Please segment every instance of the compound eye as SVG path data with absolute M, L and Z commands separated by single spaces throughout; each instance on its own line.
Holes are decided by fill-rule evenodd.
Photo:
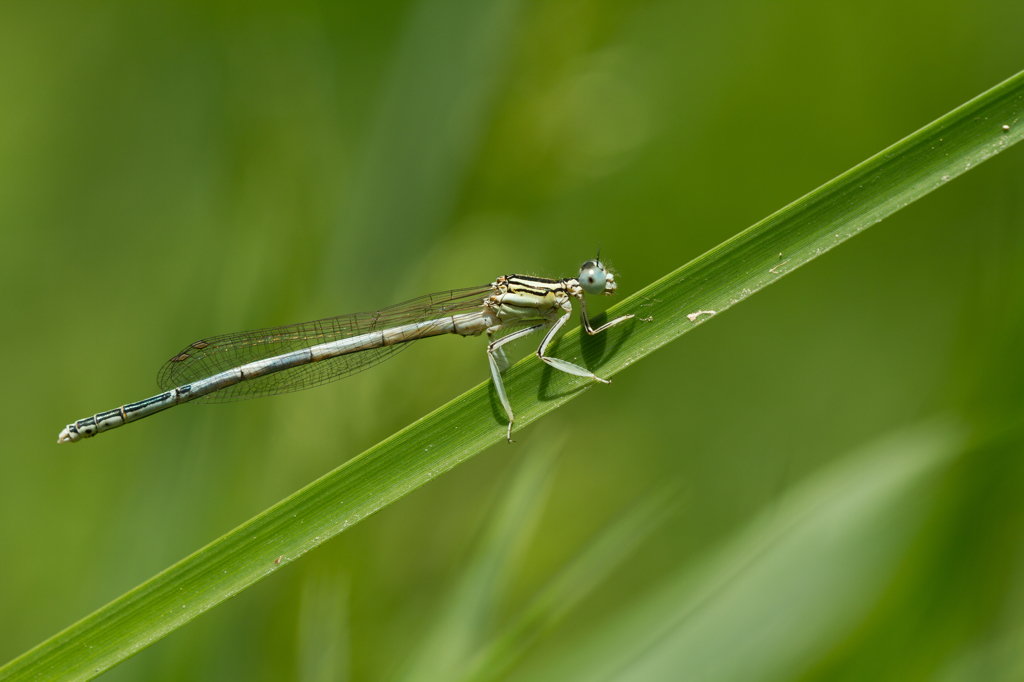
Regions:
M 593 295 L 604 293 L 607 279 L 607 274 L 603 266 L 599 261 L 591 260 L 583 264 L 580 271 L 579 280 L 581 287 L 585 293 Z

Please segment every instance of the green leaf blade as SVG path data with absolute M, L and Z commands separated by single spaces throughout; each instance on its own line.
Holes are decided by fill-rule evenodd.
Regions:
M 665 344 L 712 316 L 700 315 L 691 320 L 685 316 L 712 309 L 716 315 L 820 255 L 1024 139 L 1024 71 L 1008 79 L 787 206 L 639 292 L 633 298 L 661 299 L 662 305 L 648 306 L 656 327 L 676 330 L 674 334 L 659 335 L 658 341 Z M 666 295 L 683 308 L 667 305 Z M 616 314 L 630 302 L 624 302 L 609 314 Z

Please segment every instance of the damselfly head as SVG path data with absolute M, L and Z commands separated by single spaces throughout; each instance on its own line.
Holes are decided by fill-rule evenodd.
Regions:
M 606 295 L 611 295 L 615 293 L 616 285 L 614 277 L 598 259 L 586 261 L 581 267 L 578 279 L 581 287 L 585 293 L 593 295 L 603 294 Z

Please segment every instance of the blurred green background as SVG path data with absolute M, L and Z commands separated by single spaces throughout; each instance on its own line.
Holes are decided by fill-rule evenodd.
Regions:
M 449 338 L 419 344 L 377 369 L 313 391 L 236 404 L 181 408 L 72 447 L 54 443 L 65 423 L 154 394 L 156 369 L 185 344 L 202 336 L 372 309 L 428 292 L 480 284 L 509 272 L 568 277 L 600 246 L 626 296 L 1024 67 L 1024 3 L 998 2 L 727 3 L 396 0 L 376 3 L 0 3 L 0 214 L 4 385 L 0 397 L 0 660 L 6 662 L 487 377 L 484 341 Z M 1014 148 L 940 190 L 519 433 L 517 444 L 495 446 L 108 672 L 111 680 L 334 680 L 451 679 L 417 658 L 463 582 L 497 509 L 532 453 L 559 442 L 524 551 L 512 560 L 487 632 L 514 618 L 542 585 L 626 509 L 670 484 L 676 499 L 670 517 L 506 671 L 510 679 L 942 679 L 1024 679 L 1024 209 L 1024 151 Z

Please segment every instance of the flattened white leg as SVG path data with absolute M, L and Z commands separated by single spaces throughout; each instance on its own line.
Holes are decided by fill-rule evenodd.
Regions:
M 623 316 L 608 322 L 597 329 L 593 329 L 588 318 L 586 307 L 585 297 L 581 296 L 578 298 L 581 308 L 581 322 L 586 332 L 590 335 L 594 335 L 634 317 L 633 314 Z
M 494 348 L 493 357 L 497 363 L 499 371 L 502 373 L 507 370 L 510 365 L 510 363 L 503 349 L 499 346 Z M 489 343 L 489 348 L 494 347 L 495 341 L 492 328 L 487 331 Z
M 533 333 L 547 326 L 547 324 L 540 324 L 515 332 L 496 341 L 489 343 L 487 351 L 492 377 L 499 399 L 503 406 L 509 419 L 507 434 L 507 439 L 509 443 L 513 442 L 511 438 L 511 430 L 514 420 L 513 412 L 509 401 L 507 397 L 501 376 L 501 372 L 508 368 L 508 361 L 501 347 L 505 344 Z M 493 339 L 493 331 L 501 327 L 488 329 L 488 337 Z
M 567 312 L 556 322 L 545 336 L 541 344 L 536 353 L 540 360 L 555 368 L 572 375 L 591 378 L 603 383 L 610 383 L 610 380 L 602 379 L 586 369 L 569 362 L 556 358 L 546 356 L 545 353 L 547 347 L 555 335 L 568 319 L 571 313 Z

